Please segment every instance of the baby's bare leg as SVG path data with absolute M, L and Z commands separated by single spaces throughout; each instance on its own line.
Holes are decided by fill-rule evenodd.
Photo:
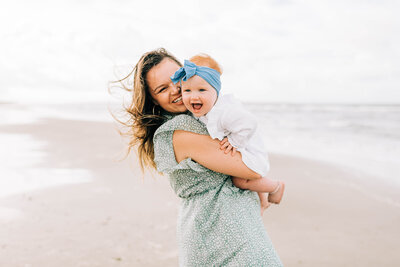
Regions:
M 259 192 L 269 193 L 274 191 L 278 185 L 279 182 L 268 178 L 264 177 L 260 179 L 248 180 L 236 177 L 232 177 L 232 181 L 235 186 L 240 188 L 249 190 Z
M 253 186 L 250 184 L 251 189 L 247 186 L 249 185 L 248 180 L 236 177 L 232 177 L 232 181 L 235 186 L 242 189 L 246 189 L 254 191 L 256 191 L 257 190 L 252 190 Z M 262 217 L 264 211 L 270 206 L 266 193 L 262 192 L 257 192 L 260 200 L 261 214 Z
M 269 203 L 267 195 L 266 193 L 258 192 L 256 193 L 258 194 L 260 201 L 261 211 L 261 215 L 263 215 L 263 213 L 270 205 L 270 201 Z
M 266 177 L 260 178 L 262 179 L 248 180 L 237 177 L 232 177 L 232 181 L 235 186 L 242 189 L 245 189 L 253 191 L 266 193 L 270 193 L 269 197 L 268 198 L 269 202 L 279 204 L 283 195 L 285 184 L 282 182 L 270 179 Z

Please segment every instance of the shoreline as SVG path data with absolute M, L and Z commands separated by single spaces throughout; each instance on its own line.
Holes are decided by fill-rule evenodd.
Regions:
M 58 266 L 177 266 L 177 248 L 175 231 L 179 200 L 172 191 L 166 177 L 146 174 L 143 180 L 133 154 L 128 159 L 121 162 L 116 161 L 124 146 L 112 123 L 65 120 L 59 119 L 45 119 L 35 124 L 0 126 L 0 133 L 15 134 L 30 134 L 34 139 L 47 141 L 42 149 L 46 155 L 37 166 L 41 168 L 83 168 L 89 170 L 94 179 L 86 183 L 63 185 L 0 198 L 0 211 L 8 210 L 10 217 L 6 219 L 0 216 L 0 235 L 6 237 L 0 241 L 0 264 L 7 266 Z M 367 186 L 362 190 L 350 185 L 350 180 L 358 187 L 359 178 L 348 170 L 326 163 L 279 154 L 270 154 L 272 168 L 269 176 L 284 180 L 286 184 L 285 196 L 279 206 L 274 205 L 265 212 L 263 220 L 269 234 L 285 266 L 397 266 L 400 262 L 400 256 L 395 251 L 398 246 L 400 215 L 399 207 L 373 199 Z

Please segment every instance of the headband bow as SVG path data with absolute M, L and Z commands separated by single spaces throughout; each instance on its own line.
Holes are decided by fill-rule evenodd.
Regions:
M 218 95 L 221 88 L 220 73 L 214 69 L 202 66 L 198 66 L 192 62 L 187 60 L 184 61 L 184 66 L 177 70 L 174 75 L 170 77 L 172 82 L 175 84 L 181 80 L 185 81 L 191 78 L 192 76 L 197 75 L 204 79 L 207 82 L 216 90 L 217 94 Z

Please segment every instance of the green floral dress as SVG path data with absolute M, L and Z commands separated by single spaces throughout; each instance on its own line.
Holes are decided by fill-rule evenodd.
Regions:
M 173 131 L 178 130 L 183 130 L 201 134 L 208 134 L 204 124 L 190 116 L 181 114 L 173 117 L 158 128 L 154 136 L 154 144 L 155 160 L 158 171 L 168 174 L 172 188 L 182 201 L 178 219 L 178 228 L 179 260 L 180 266 L 283 266 L 265 230 L 260 213 L 259 199 L 255 192 L 239 189 L 233 185 L 229 176 L 224 174 L 212 171 L 193 161 L 189 158 L 178 163 L 176 161 L 172 141 Z

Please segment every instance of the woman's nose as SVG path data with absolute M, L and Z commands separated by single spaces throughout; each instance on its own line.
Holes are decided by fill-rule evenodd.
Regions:
M 181 91 L 180 86 L 178 84 L 174 84 L 172 83 L 171 87 L 172 85 L 172 94 L 179 94 Z

